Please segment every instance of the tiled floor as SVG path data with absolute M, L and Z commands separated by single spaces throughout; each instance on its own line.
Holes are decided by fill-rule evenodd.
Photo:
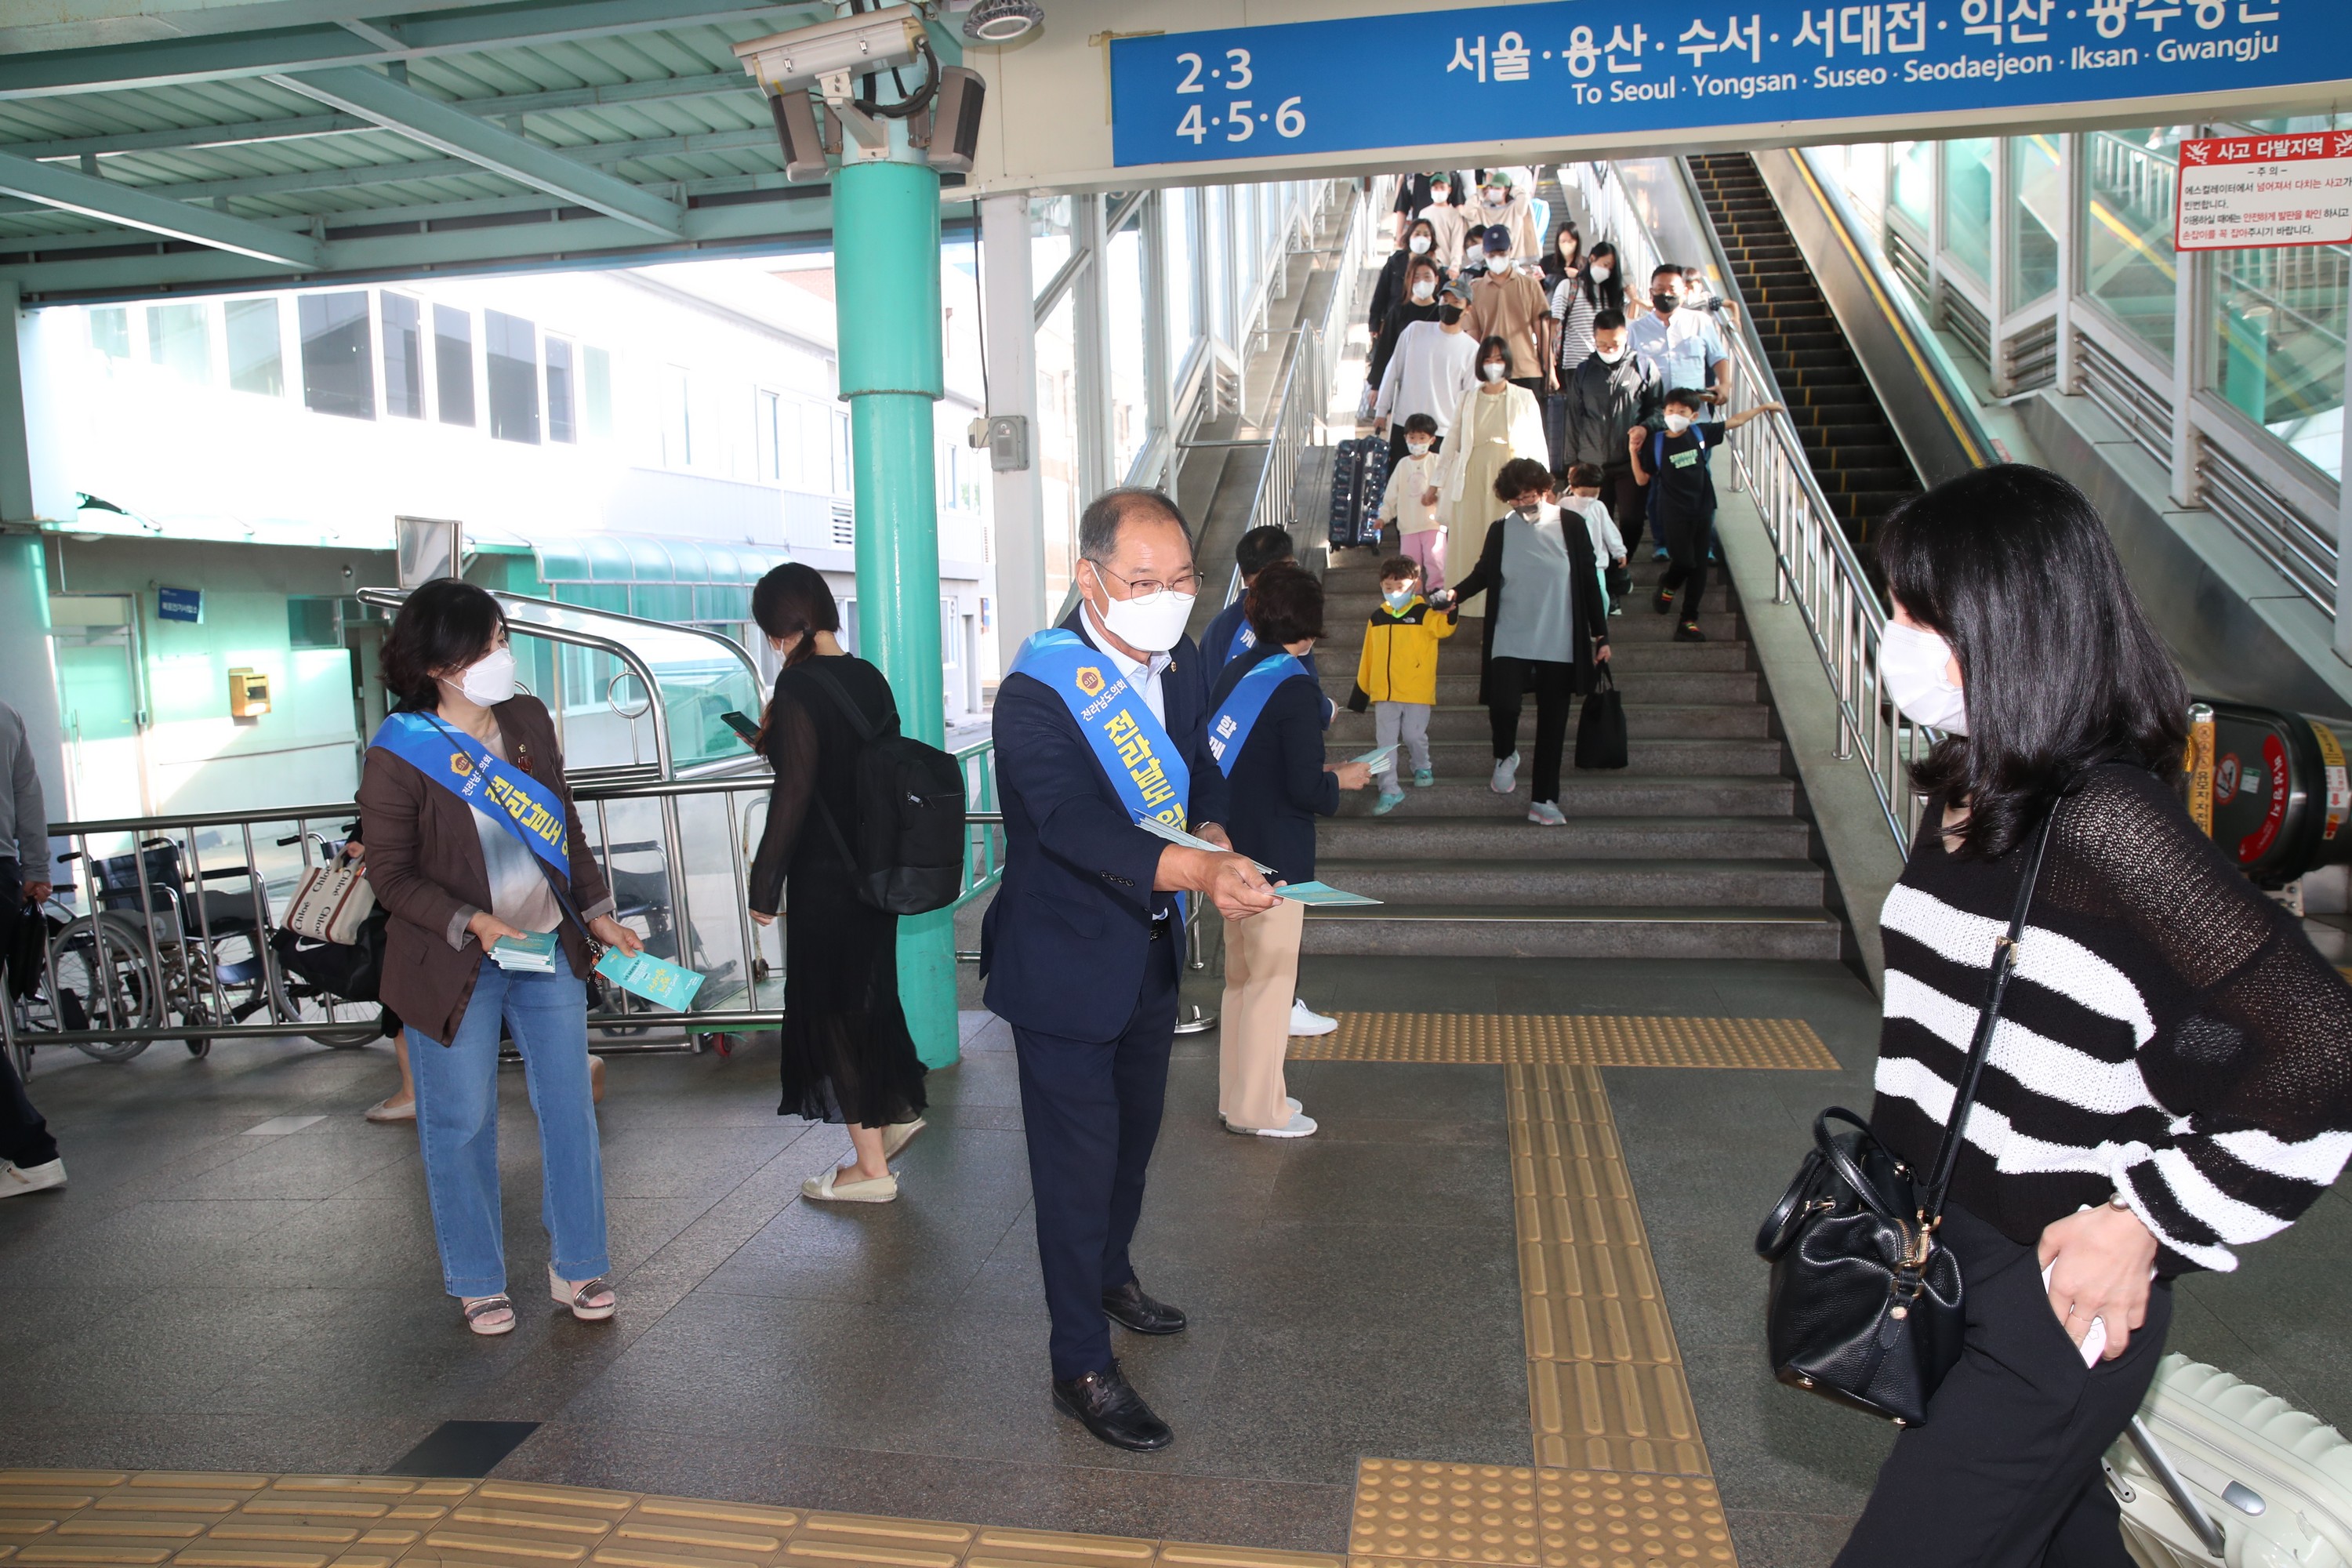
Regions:
M 1344 1552 L 1360 1458 L 1527 1465 L 1531 1436 L 1501 1067 L 1301 1062 L 1291 1081 L 1327 1131 L 1297 1145 L 1234 1139 L 1214 1129 L 1215 1035 L 1181 1039 L 1138 1256 L 1148 1284 L 1195 1314 L 1188 1335 L 1121 1343 L 1129 1370 L 1181 1434 L 1169 1454 L 1129 1458 L 1102 1447 L 1050 1412 L 1013 1060 L 1001 1026 L 974 1014 L 963 1065 L 933 1077 L 933 1129 L 906 1152 L 907 1200 L 884 1210 L 823 1211 L 798 1203 L 797 1184 L 845 1147 L 840 1132 L 774 1117 L 773 1051 L 614 1058 L 603 1121 L 615 1262 L 627 1304 L 611 1325 L 576 1325 L 520 1289 L 543 1270 L 536 1146 L 512 1068 L 504 1125 L 510 1270 L 526 1310 L 513 1336 L 474 1340 L 441 1295 L 411 1131 L 358 1120 L 391 1080 L 387 1054 L 222 1043 L 204 1063 L 166 1047 L 119 1067 L 44 1055 L 32 1088 L 65 1142 L 72 1186 L 0 1206 L 0 1464 L 380 1472 L 446 1418 L 540 1421 L 499 1476 L 887 1515 L 1312 1551 Z M 1829 964 L 1310 960 L 1301 989 L 1314 1002 L 1361 1011 L 1804 1017 L 1844 1071 L 1606 1068 L 1604 1079 L 1724 1507 L 1748 1568 L 1825 1563 L 1864 1493 L 1885 1436 L 1866 1422 L 1771 1384 L 1759 1347 L 1761 1272 L 1748 1245 L 1822 1103 L 1865 1104 L 1876 1007 L 1851 974 Z M 2352 1414 L 2352 1374 L 2333 1300 L 2352 1267 L 2352 1224 L 2333 1194 L 2302 1226 L 2251 1257 L 2245 1275 L 2187 1284 L 2174 1342 L 2339 1423 Z M 250 1131 L 275 1117 L 324 1116 L 283 1134 Z

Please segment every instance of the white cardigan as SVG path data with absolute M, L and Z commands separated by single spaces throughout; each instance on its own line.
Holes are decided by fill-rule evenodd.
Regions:
M 1540 405 L 1534 395 L 1523 387 L 1506 381 L 1500 395 L 1486 393 L 1483 383 L 1475 384 L 1464 396 L 1453 420 L 1443 453 L 1439 486 L 1442 502 L 1450 507 L 1459 502 L 1464 478 L 1463 458 L 1467 449 L 1469 432 L 1475 428 L 1476 398 L 1498 395 L 1507 401 L 1507 439 L 1515 457 L 1528 457 L 1542 464 L 1548 458 L 1549 446 Z

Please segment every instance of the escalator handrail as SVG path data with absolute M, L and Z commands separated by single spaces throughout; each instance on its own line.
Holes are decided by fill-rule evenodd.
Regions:
M 1975 413 L 1973 395 L 1922 317 L 1879 247 L 1862 243 L 1860 223 L 1837 182 L 1822 180 L 1809 150 L 1798 149 L 1791 157 L 1829 220 L 1842 246 L 1868 285 L 1885 322 L 1896 337 L 1967 456 L 1979 467 L 1990 467 L 2000 460 L 1990 434 Z

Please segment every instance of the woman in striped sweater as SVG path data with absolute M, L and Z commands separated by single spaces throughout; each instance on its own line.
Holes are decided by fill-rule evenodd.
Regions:
M 2238 1267 L 2237 1249 L 2283 1230 L 2336 1179 L 2352 1148 L 2352 990 L 2192 822 L 2174 794 L 2186 731 L 2187 689 L 2129 589 L 2099 517 L 2081 492 L 2048 471 L 2011 464 L 1967 474 L 1902 507 L 1883 524 L 1878 552 L 1895 609 L 1881 655 L 1888 695 L 1915 721 L 1947 732 L 1913 776 L 1928 805 L 1905 873 L 1884 906 L 1885 1010 L 1873 1128 L 1915 1170 L 1932 1163 L 2033 836 L 2054 805 L 2056 823 L 1937 1241 L 1958 1254 L 1967 1287 L 1967 1355 L 1935 1394 L 1927 1421 L 1901 1434 L 1840 1565 L 2128 1564 L 2099 1463 L 2152 1382 L 2179 1274 Z M 2086 1367 L 2081 1350 L 2095 1321 L 2105 1349 Z

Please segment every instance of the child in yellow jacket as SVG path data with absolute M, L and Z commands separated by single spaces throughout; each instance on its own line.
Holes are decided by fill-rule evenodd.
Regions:
M 1384 560 L 1381 567 L 1381 603 L 1370 616 L 1349 708 L 1360 713 L 1369 705 L 1375 717 L 1375 748 L 1400 746 L 1412 756 L 1414 785 L 1426 788 L 1434 783 L 1428 737 L 1429 716 L 1435 700 L 1439 644 L 1455 631 L 1455 615 L 1431 608 L 1423 594 L 1422 568 L 1411 558 L 1400 555 Z M 1404 800 L 1394 751 L 1375 775 L 1381 788 L 1373 815 L 1386 815 Z

